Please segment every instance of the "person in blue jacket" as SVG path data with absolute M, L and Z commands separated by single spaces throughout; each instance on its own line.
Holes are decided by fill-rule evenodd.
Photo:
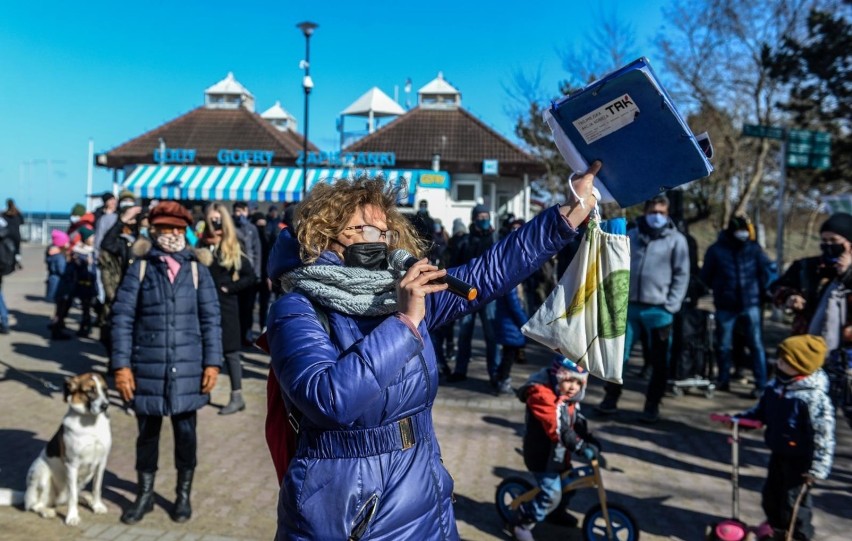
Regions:
M 752 359 L 754 378 L 753 397 L 759 397 L 766 383 L 766 362 L 762 336 L 762 304 L 772 277 L 772 264 L 758 243 L 752 240 L 748 220 L 742 216 L 734 216 L 729 221 L 728 228 L 720 233 L 717 241 L 707 249 L 701 271 L 701 279 L 713 292 L 718 350 L 718 380 L 717 389 L 725 391 L 730 390 L 730 372 L 732 361 L 734 327 L 741 315 L 746 321 L 746 340 Z
M 285 292 L 272 308 L 268 320 L 268 339 L 272 366 L 297 434 L 296 450 L 282 481 L 279 495 L 277 539 L 377 539 L 410 540 L 459 539 L 452 504 L 453 481 L 442 461 L 430 414 L 438 389 L 438 370 L 429 330 L 475 311 L 509 291 L 576 236 L 576 228 L 596 205 L 591 183 L 601 164 L 597 162 L 573 181 L 577 196 L 564 206 L 548 209 L 480 256 L 459 267 L 441 270 L 429 263 L 411 225 L 395 206 L 400 190 L 381 179 L 359 179 L 317 184 L 296 210 L 296 237 L 281 235 L 270 258 L 270 276 Z M 446 291 L 446 285 L 435 281 L 449 273 L 475 286 L 480 295 L 472 302 Z M 389 269 L 388 252 L 401 248 L 421 259 L 404 271 Z
M 190 493 L 197 460 L 196 411 L 208 403 L 222 365 L 223 356 L 220 311 L 216 287 L 208 269 L 199 263 L 194 251 L 187 248 L 185 232 L 193 221 L 189 212 L 176 201 L 162 201 L 149 212 L 151 238 L 154 244 L 139 240 L 134 247 L 137 257 L 120 284 L 113 307 L 112 358 L 116 389 L 135 412 L 139 432 L 136 442 L 136 467 L 138 478 L 136 500 L 122 514 L 121 521 L 132 525 L 153 509 L 155 475 L 158 465 L 160 431 L 164 417 L 170 416 L 174 438 L 174 458 L 177 471 L 176 501 L 170 515 L 175 522 L 184 522 L 191 517 Z

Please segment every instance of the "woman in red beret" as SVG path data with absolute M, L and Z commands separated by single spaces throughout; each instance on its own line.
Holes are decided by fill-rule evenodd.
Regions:
M 184 522 L 191 517 L 190 495 L 194 471 L 197 461 L 196 411 L 208 403 L 222 364 L 222 347 L 219 304 L 215 285 L 208 269 L 199 263 L 194 250 L 188 249 L 185 234 L 193 220 L 189 212 L 177 202 L 163 201 L 149 212 L 151 243 L 138 244 L 137 258 L 121 283 L 113 306 L 112 357 L 116 389 L 135 411 L 139 434 L 136 441 L 136 466 L 138 481 L 136 501 L 122 513 L 121 522 L 134 524 L 153 508 L 155 474 L 157 470 L 160 431 L 163 417 L 170 416 L 175 442 L 174 457 L 177 470 L 176 502 L 170 516 L 175 522 Z

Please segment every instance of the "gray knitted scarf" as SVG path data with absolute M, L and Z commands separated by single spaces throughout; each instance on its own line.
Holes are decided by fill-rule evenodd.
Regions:
M 360 268 L 332 265 L 314 265 L 298 268 L 282 275 L 281 284 L 284 291 L 296 291 L 305 295 L 315 302 L 323 306 L 349 315 L 368 316 L 379 316 L 397 312 L 397 300 L 395 285 L 402 275 L 397 271 L 390 270 L 378 271 L 371 271 Z

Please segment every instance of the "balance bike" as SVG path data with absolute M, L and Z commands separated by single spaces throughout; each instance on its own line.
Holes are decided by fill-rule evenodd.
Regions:
M 585 541 L 638 541 L 640 533 L 635 520 L 629 511 L 621 505 L 608 502 L 602 479 L 600 466 L 597 459 L 593 459 L 589 465 L 567 470 L 561 474 L 563 493 L 584 488 L 596 488 L 600 502 L 586 511 L 582 524 L 582 533 Z M 498 513 L 505 522 L 509 523 L 521 504 L 532 500 L 541 490 L 524 477 L 513 476 L 505 479 L 498 485 L 496 493 L 496 505 Z

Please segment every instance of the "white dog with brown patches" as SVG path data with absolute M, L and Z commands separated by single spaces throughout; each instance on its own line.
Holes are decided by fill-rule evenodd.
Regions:
M 107 508 L 101 498 L 102 483 L 111 446 L 111 429 L 107 413 L 108 401 L 106 380 L 99 374 L 89 373 L 68 379 L 65 384 L 64 398 L 69 408 L 57 432 L 31 466 L 27 478 L 27 487 L 24 499 L 25 509 L 33 511 L 45 518 L 56 517 L 55 507 L 67 502 L 68 510 L 64 521 L 68 525 L 79 525 L 78 502 L 82 488 L 92 481 L 92 497 L 87 503 L 96 514 L 107 513 Z

